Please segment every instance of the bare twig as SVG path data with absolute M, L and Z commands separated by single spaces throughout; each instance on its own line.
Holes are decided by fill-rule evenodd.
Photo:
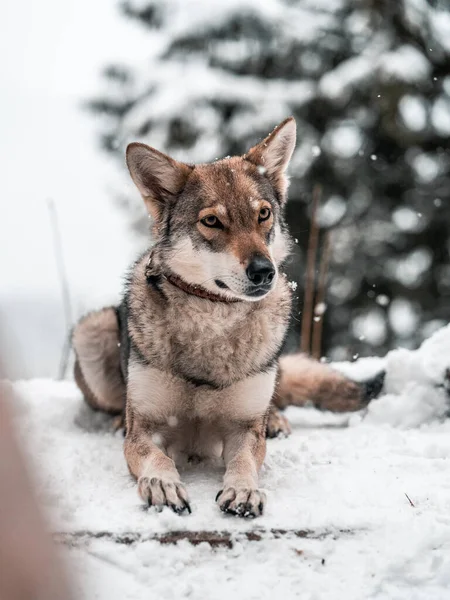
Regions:
M 323 326 L 325 307 L 326 287 L 331 247 L 331 231 L 327 231 L 325 236 L 320 265 L 317 290 L 316 303 L 314 311 L 314 317 L 312 339 L 312 356 L 317 359 L 320 359 L 321 355 L 322 338 Z M 320 313 L 316 312 L 320 306 Z
M 267 530 L 261 529 L 233 533 L 226 531 L 170 531 L 158 534 L 144 534 L 132 532 L 119 534 L 115 534 L 108 532 L 98 532 L 78 531 L 70 533 L 55 533 L 53 537 L 55 542 L 70 546 L 80 546 L 94 539 L 106 539 L 118 544 L 128 545 L 148 541 L 157 541 L 162 544 L 174 544 L 180 541 L 187 541 L 193 545 L 207 543 L 214 547 L 224 546 L 230 548 L 238 541 L 260 541 L 264 539 L 294 538 L 323 539 L 329 537 L 336 538 L 343 535 L 352 535 L 355 531 L 346 529 L 329 531 L 271 529 Z
M 313 195 L 310 231 L 308 246 L 307 257 L 306 279 L 305 286 L 302 319 L 300 347 L 301 351 L 310 354 L 311 333 L 313 314 L 315 271 L 317 250 L 319 233 L 319 228 L 317 218 L 317 210 L 319 205 L 321 194 L 321 185 L 316 185 L 313 190 Z
M 415 506 L 411 499 L 409 497 L 406 493 L 404 493 L 409 502 L 411 506 L 415 508 Z
M 53 199 L 48 199 L 48 204 L 53 240 L 54 251 L 57 271 L 61 289 L 63 307 L 66 326 L 66 334 L 64 344 L 61 355 L 58 376 L 60 380 L 64 379 L 68 363 L 70 351 L 70 330 L 72 326 L 72 308 L 69 288 L 65 265 L 63 256 L 62 243 L 58 218 L 56 207 Z

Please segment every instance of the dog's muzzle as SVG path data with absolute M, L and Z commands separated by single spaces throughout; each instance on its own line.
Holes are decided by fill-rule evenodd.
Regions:
M 246 270 L 247 277 L 250 283 L 247 287 L 246 291 L 246 295 L 252 297 L 258 297 L 267 294 L 271 289 L 276 273 L 275 267 L 271 261 L 265 257 L 259 255 L 252 258 Z

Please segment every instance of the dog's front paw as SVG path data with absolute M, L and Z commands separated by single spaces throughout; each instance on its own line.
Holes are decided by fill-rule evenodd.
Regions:
M 291 427 L 287 418 L 278 410 L 272 410 L 269 414 L 266 429 L 266 437 L 269 438 L 284 437 L 288 437 L 291 433 Z
M 172 510 L 178 514 L 182 514 L 186 511 L 190 514 L 191 510 L 187 493 L 184 485 L 180 482 L 175 482 L 155 477 L 144 477 L 139 477 L 138 484 L 138 488 L 139 494 L 143 500 L 147 503 L 149 507 L 153 506 L 161 510 L 165 506 L 169 506 Z
M 228 487 L 218 492 L 216 497 L 216 501 L 221 511 L 242 517 L 249 518 L 254 518 L 262 515 L 266 501 L 266 497 L 265 493 L 257 489 L 252 489 Z

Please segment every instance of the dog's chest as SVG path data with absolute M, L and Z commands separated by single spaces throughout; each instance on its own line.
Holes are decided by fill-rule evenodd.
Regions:
M 215 302 L 191 296 L 168 285 L 164 290 L 165 301 L 158 294 L 143 286 L 139 271 L 130 290 L 129 299 L 128 333 L 134 346 L 149 365 L 196 385 L 207 384 L 213 388 L 228 386 L 260 372 L 273 362 L 282 345 L 288 323 L 290 307 L 290 293 L 284 277 L 280 277 L 275 288 L 264 300 L 253 303 L 245 302 L 229 303 Z
M 250 421 L 265 414 L 273 393 L 276 376 L 276 368 L 254 375 L 222 389 L 213 389 L 206 385 L 197 386 L 189 383 L 178 377 L 150 366 L 135 362 L 130 365 L 128 383 L 128 399 L 134 411 L 162 427 L 176 428 L 186 421 L 215 424 L 220 428 L 220 424 L 232 421 Z
M 255 373 L 270 360 L 277 351 L 284 337 L 285 326 L 284 319 L 278 319 L 269 313 L 257 308 L 244 311 L 234 307 L 213 306 L 209 311 L 188 311 L 184 314 L 174 313 L 168 316 L 171 323 L 177 322 L 177 326 L 172 328 L 170 339 L 165 340 L 169 368 L 176 374 L 189 380 L 196 380 L 208 382 L 213 385 L 227 385 L 241 379 L 251 373 Z

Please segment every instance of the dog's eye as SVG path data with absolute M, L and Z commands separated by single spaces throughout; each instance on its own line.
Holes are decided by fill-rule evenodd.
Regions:
M 260 210 L 259 217 L 259 222 L 261 222 L 265 221 L 269 219 L 271 215 L 271 211 L 268 207 L 264 207 Z
M 212 228 L 223 228 L 222 224 L 216 216 L 212 215 L 209 215 L 201 219 L 201 222 L 204 226 Z

